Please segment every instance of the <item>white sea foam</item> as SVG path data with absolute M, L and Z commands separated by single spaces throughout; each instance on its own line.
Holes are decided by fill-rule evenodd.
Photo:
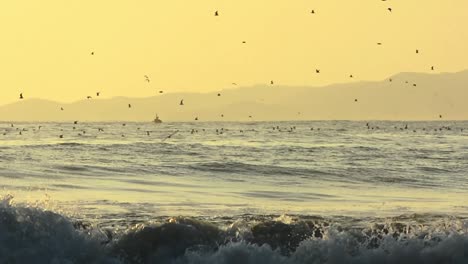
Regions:
M 152 224 L 141 224 L 122 231 L 110 224 L 105 227 L 77 220 L 40 208 L 27 208 L 11 205 L 7 196 L 0 205 L 0 263 L 200 263 L 227 264 L 256 263 L 291 264 L 314 263 L 390 263 L 425 263 L 468 263 L 468 223 L 466 219 L 437 216 L 406 216 L 394 219 L 350 219 L 346 220 L 315 218 L 296 216 L 269 217 L 263 216 L 241 216 L 222 220 L 178 217 L 167 219 L 161 219 Z M 360 227 L 355 226 L 357 222 L 361 222 Z

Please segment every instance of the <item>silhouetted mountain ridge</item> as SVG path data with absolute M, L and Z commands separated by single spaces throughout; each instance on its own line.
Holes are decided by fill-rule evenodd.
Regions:
M 468 105 L 465 100 L 468 96 L 468 70 L 455 73 L 400 73 L 381 81 L 360 81 L 330 85 L 319 87 L 272 85 L 268 84 L 234 88 L 208 93 L 170 93 L 144 98 L 117 97 L 108 99 L 95 98 L 64 104 L 44 99 L 26 99 L 0 107 L 0 120 L 7 121 L 69 121 L 73 120 L 92 121 L 151 121 L 157 113 L 165 121 L 190 121 L 197 117 L 202 121 L 293 120 L 321 120 L 328 119 L 351 120 L 427 120 L 439 119 L 440 114 L 444 119 L 461 120 L 468 120 Z M 184 106 L 178 105 L 183 98 Z M 128 104 L 133 105 L 129 109 Z M 59 110 L 63 107 L 64 111 Z

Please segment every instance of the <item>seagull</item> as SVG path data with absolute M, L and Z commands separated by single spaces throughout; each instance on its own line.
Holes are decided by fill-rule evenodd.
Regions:
M 379 45 L 379 46 L 383 44 L 380 42 L 378 42 L 377 45 Z
M 132 107 L 131 104 L 128 104 L 128 108 L 131 108 Z
M 274 81 L 272 79 L 270 82 L 271 85 L 274 85 Z
M 392 8 L 391 9 L 390 7 L 386 9 L 390 12 L 392 12 Z
M 317 74 L 320 73 L 320 69 L 316 69 L 316 72 Z
M 442 118 L 442 115 L 439 115 L 439 118 Z
M 169 135 L 164 139 L 161 141 L 163 142 L 168 139 L 172 138 L 172 136 L 173 136 L 179 132 L 179 130 L 176 130 L 176 131 Z
M 146 75 L 144 75 L 145 79 L 145 82 L 146 80 L 149 84 L 150 80 L 149 77 Z
M 246 41 L 242 41 L 243 44 L 246 44 Z
M 358 99 L 353 100 L 356 102 L 358 102 Z
M 218 10 L 217 12 L 216 10 L 214 15 L 216 16 L 219 16 Z
M 183 106 L 184 104 L 184 100 L 183 99 L 181 100 L 179 105 Z
M 353 75 L 348 76 L 351 78 L 353 78 Z
M 74 124 L 78 124 L 78 121 L 74 121 Z
M 434 66 L 431 66 L 431 70 L 434 71 Z
M 394 80 L 391 78 L 390 77 L 389 82 L 392 82 Z
M 90 55 L 94 55 L 94 51 L 90 53 L 92 54 Z
M 414 87 L 416 87 L 418 85 L 414 83 L 413 86 Z
M 315 10 L 311 10 L 311 14 L 315 14 Z
M 161 90 L 158 92 L 161 94 L 164 92 Z
M 217 95 L 218 97 L 222 95 L 220 94 L 219 92 Z
M 196 118 L 193 120 L 198 121 L 198 117 L 194 117 Z
M 419 52 L 418 48 L 417 50 L 416 48 L 416 54 L 420 53 Z
M 64 111 L 64 109 L 65 108 L 61 107 L 61 111 Z
M 100 92 L 96 92 L 96 96 L 100 96 Z
M 24 94 L 20 93 L 19 99 L 24 99 L 23 95 Z
M 87 96 L 87 99 L 92 99 L 92 97 L 91 96 Z
M 237 83 L 232 83 L 232 85 L 237 86 Z

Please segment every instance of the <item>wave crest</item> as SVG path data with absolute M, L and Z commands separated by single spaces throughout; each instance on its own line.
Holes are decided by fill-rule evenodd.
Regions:
M 448 217 L 414 215 L 390 219 L 379 219 L 369 220 L 346 218 L 327 219 L 319 217 L 304 216 L 282 217 L 245 215 L 235 218 L 224 217 L 207 219 L 178 217 L 161 220 L 151 223 L 134 226 L 123 231 L 113 224 L 102 227 L 83 221 L 75 220 L 57 213 L 37 208 L 26 208 L 12 205 L 12 196 L 6 196 L 0 204 L 0 263 L 171 263 L 175 264 L 192 263 L 256 263 L 291 264 L 314 263 L 430 263 L 468 263 L 468 224 L 466 220 Z

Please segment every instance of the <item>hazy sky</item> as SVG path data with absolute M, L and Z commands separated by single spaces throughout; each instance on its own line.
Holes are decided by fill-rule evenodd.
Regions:
M 468 69 L 468 0 L 462 0 L 342 0 L 230 0 L 172 0 L 168 1 L 142 0 L 98 0 L 16 0 L 0 2 L 1 47 L 0 52 L 0 104 L 17 101 L 20 91 L 28 98 L 37 97 L 67 102 L 82 99 L 101 90 L 103 98 L 118 96 L 154 96 L 157 90 L 203 92 L 231 87 L 232 81 L 242 85 L 266 83 L 273 79 L 277 84 L 300 85 L 318 85 L 350 81 L 348 75 L 353 74 L 355 80 L 378 80 L 401 71 L 428 72 L 433 64 L 437 71 L 449 72 Z M 150 76 L 151 82 L 145 83 L 144 75 Z M 315 68 L 321 69 L 321 74 L 315 74 Z M 220 16 L 213 16 L 218 9 Z M 388 7 L 394 9 L 390 14 Z M 310 14 L 313 8 L 316 14 Z

